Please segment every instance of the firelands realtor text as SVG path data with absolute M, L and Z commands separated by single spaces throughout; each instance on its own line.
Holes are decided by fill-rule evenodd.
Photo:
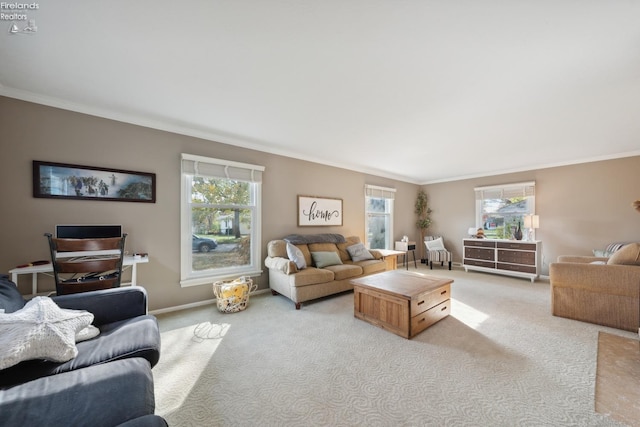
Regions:
M 26 13 L 20 13 L 23 12 L 27 12 L 37 10 L 39 9 L 39 3 L 28 3 L 6 2 L 0 2 L 0 20 L 19 21 L 26 21 L 28 18 Z

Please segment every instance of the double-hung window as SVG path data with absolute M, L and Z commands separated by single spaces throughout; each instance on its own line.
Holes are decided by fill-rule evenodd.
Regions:
M 388 249 L 392 248 L 393 232 L 393 209 L 394 205 L 395 189 L 370 185 L 365 185 L 365 214 L 366 240 L 365 245 L 371 249 Z
M 264 167 L 260 166 L 186 154 L 182 154 L 181 163 L 181 287 L 205 284 L 210 284 L 214 281 L 246 275 L 259 275 L 261 262 L 261 184 Z
M 526 216 L 535 214 L 535 181 L 475 188 L 476 200 L 476 228 L 483 228 L 485 237 L 497 239 L 510 239 L 519 225 L 523 229 Z

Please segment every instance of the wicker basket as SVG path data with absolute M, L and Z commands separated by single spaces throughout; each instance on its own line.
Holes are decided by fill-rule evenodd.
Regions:
M 251 278 L 243 276 L 234 280 L 218 281 L 213 284 L 213 292 L 216 297 L 218 309 L 224 313 L 231 313 L 241 311 L 246 309 L 248 302 L 250 293 L 255 291 L 257 288 L 257 284 L 254 284 Z

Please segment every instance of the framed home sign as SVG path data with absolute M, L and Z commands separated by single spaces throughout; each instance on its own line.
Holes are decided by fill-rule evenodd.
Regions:
M 33 197 L 40 198 L 55 198 L 85 200 L 120 201 L 156 203 L 156 174 L 98 167 L 75 165 L 70 164 L 33 161 Z
M 342 199 L 332 198 L 324 198 L 312 196 L 302 196 L 298 195 L 298 226 L 340 226 L 343 224 L 342 219 Z

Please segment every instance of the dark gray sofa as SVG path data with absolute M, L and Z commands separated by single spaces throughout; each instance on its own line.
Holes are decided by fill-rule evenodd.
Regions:
M 152 368 L 160 358 L 160 336 L 156 318 L 147 314 L 147 302 L 145 289 L 138 287 L 125 287 L 61 296 L 51 298 L 62 308 L 86 310 L 94 314 L 93 324 L 101 330 L 96 338 L 77 343 L 78 355 L 69 361 L 63 363 L 41 360 L 28 360 L 0 371 L 0 426 L 46 425 L 51 426 L 89 425 L 94 426 L 117 426 L 122 424 L 142 426 L 165 426 L 166 422 L 154 414 L 155 408 Z M 5 276 L 0 276 L 0 308 L 9 314 L 21 309 L 26 303 L 14 284 Z

